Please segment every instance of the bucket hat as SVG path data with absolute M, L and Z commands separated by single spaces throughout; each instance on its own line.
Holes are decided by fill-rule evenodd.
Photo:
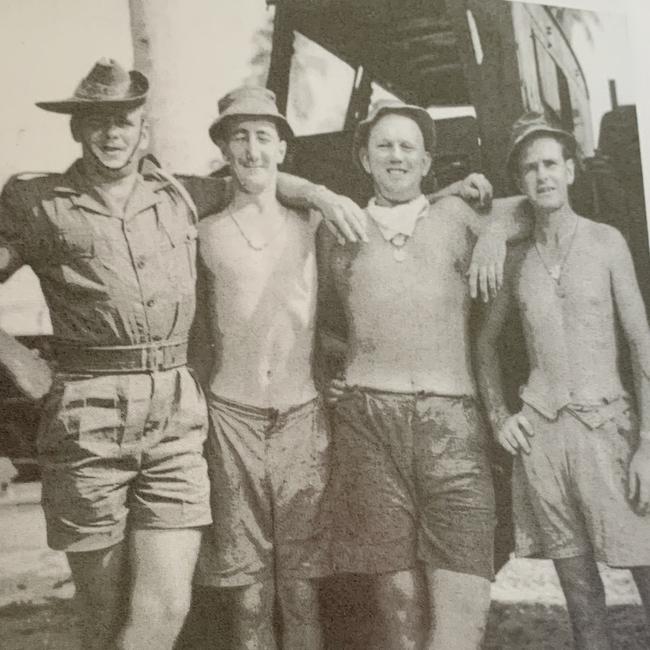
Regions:
M 549 135 L 554 136 L 565 142 L 572 157 L 576 155 L 577 144 L 574 136 L 543 114 L 538 112 L 527 112 L 520 117 L 513 125 L 511 131 L 507 159 L 507 170 L 511 179 L 516 178 L 516 165 L 521 146 L 530 138 L 534 135 Z
M 425 109 L 416 105 L 406 104 L 398 100 L 387 99 L 380 100 L 374 104 L 366 118 L 358 123 L 354 133 L 352 154 L 356 163 L 360 165 L 359 150 L 367 146 L 370 130 L 382 117 L 388 114 L 396 114 L 408 116 L 417 123 L 423 135 L 425 149 L 434 157 L 436 142 L 435 125 L 433 119 Z
M 71 98 L 54 101 L 36 102 L 37 106 L 47 111 L 58 113 L 70 114 L 96 107 L 117 108 L 122 107 L 126 108 L 139 106 L 145 102 L 149 86 L 147 78 L 141 73 L 135 70 L 128 72 L 112 59 L 102 58 L 96 63 L 87 76 L 82 79 Z
M 257 86 L 242 86 L 228 93 L 218 101 L 219 116 L 213 121 L 209 129 L 210 138 L 217 144 L 225 139 L 224 128 L 228 121 L 234 117 L 268 118 L 276 123 L 282 140 L 287 140 L 293 137 L 293 132 L 287 120 L 279 111 L 277 107 L 275 93 L 265 87 Z

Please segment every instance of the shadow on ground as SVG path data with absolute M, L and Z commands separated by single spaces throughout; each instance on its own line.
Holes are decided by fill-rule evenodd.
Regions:
M 0 608 L 0 649 L 5 650 L 80 650 L 81 646 L 79 641 L 77 615 L 71 600 L 67 599 L 51 598 L 40 604 L 24 603 L 13 603 Z
M 485 650 L 560 650 L 572 648 L 568 616 L 564 606 L 533 603 L 514 603 L 492 602 L 485 646 Z M 382 634 L 381 622 L 375 613 L 375 606 L 368 596 L 371 592 L 369 582 L 357 576 L 353 589 L 343 587 L 343 578 L 331 579 L 324 584 L 322 591 L 322 603 L 328 650 L 366 650 L 379 647 Z M 192 612 L 178 645 L 178 650 L 230 650 L 231 631 L 228 622 L 231 618 L 227 600 L 217 592 L 207 590 L 196 593 Z M 612 647 L 618 650 L 647 650 L 650 646 L 644 631 L 645 622 L 642 607 L 635 605 L 615 605 L 609 607 L 609 622 L 612 633 Z

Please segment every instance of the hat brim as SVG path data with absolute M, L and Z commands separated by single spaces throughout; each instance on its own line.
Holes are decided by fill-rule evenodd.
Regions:
M 147 78 L 141 73 L 137 71 L 130 71 L 129 75 L 131 79 L 130 91 L 127 96 L 119 98 L 86 98 L 75 96 L 61 100 L 36 102 L 36 106 L 46 111 L 62 114 L 69 114 L 91 110 L 97 108 L 113 109 L 136 108 L 146 102 L 149 86 Z
M 352 151 L 353 158 L 357 165 L 361 166 L 359 154 L 362 149 L 367 147 L 368 140 L 370 129 L 383 117 L 389 114 L 394 114 L 403 115 L 412 119 L 417 123 L 423 136 L 425 149 L 433 158 L 435 155 L 436 141 L 435 126 L 433 119 L 425 109 L 418 106 L 410 105 L 399 105 L 395 106 L 388 106 L 380 108 L 372 118 L 364 120 L 358 123 L 354 133 Z
M 515 165 L 522 147 L 524 145 L 534 137 L 538 137 L 551 136 L 563 141 L 568 145 L 571 156 L 575 156 L 577 152 L 577 142 L 574 136 L 568 132 L 561 129 L 557 129 L 552 127 L 539 127 L 531 130 L 520 137 L 512 145 L 506 161 L 506 168 L 510 177 L 514 181 L 517 177 L 517 170 Z
M 226 141 L 226 129 L 228 122 L 234 119 L 267 119 L 274 122 L 278 129 L 279 135 L 281 140 L 288 141 L 294 137 L 293 131 L 285 117 L 281 115 L 272 114 L 244 113 L 232 113 L 218 117 L 212 124 L 209 129 L 209 135 L 211 139 L 217 146 Z

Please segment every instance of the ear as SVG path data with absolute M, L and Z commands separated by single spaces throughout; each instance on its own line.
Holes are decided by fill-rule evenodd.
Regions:
M 79 116 L 73 113 L 70 119 L 70 128 L 72 136 L 75 142 L 80 143 L 81 141 L 81 134 L 80 129 Z
M 145 118 L 142 119 L 141 128 L 140 139 L 138 149 L 142 150 L 146 150 L 150 143 L 150 126 L 148 120 Z
M 371 175 L 371 170 L 369 162 L 369 158 L 367 148 L 364 147 L 359 150 L 359 159 L 363 168 L 367 174 Z
M 287 150 L 287 142 L 283 140 L 280 140 L 279 144 L 278 157 L 278 164 L 282 164 L 284 161 L 286 156 Z
M 432 158 L 431 154 L 427 151 L 425 151 L 423 158 L 424 159 L 424 163 L 422 175 L 423 178 L 427 176 L 431 168 L 432 164 Z
M 567 173 L 568 177 L 568 184 L 571 185 L 574 183 L 575 177 L 575 164 L 574 159 L 570 158 L 566 160 Z

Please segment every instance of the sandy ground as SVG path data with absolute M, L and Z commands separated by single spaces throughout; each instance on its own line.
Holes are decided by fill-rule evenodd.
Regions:
M 46 548 L 42 513 L 36 502 L 38 497 L 37 486 L 21 487 L 21 506 L 0 500 L 0 649 L 5 650 L 81 650 L 73 598 L 74 590 L 69 577 L 69 570 L 64 556 Z M 571 648 L 571 643 L 565 604 L 550 562 L 513 560 L 501 571 L 493 588 L 493 602 L 485 647 L 491 649 L 518 650 L 525 648 L 536 650 Z M 614 634 L 616 650 L 642 650 L 650 647 L 644 635 L 642 614 L 637 593 L 628 572 L 603 569 L 609 606 L 610 622 Z M 330 646 L 338 650 L 373 647 L 366 643 L 352 645 L 339 640 Z M 213 636 L 205 647 L 224 647 Z M 197 647 L 189 633 L 183 648 Z

